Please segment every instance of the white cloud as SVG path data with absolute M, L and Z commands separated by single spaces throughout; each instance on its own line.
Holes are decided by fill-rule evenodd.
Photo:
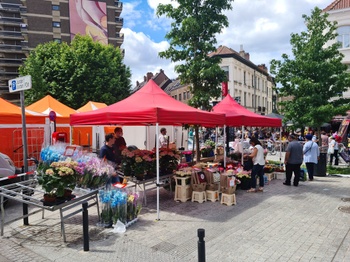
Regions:
M 232 5 L 232 9 L 226 12 L 229 22 L 229 27 L 224 29 L 217 37 L 217 45 L 225 45 L 239 52 L 240 45 L 243 45 L 244 50 L 249 53 L 251 61 L 256 64 L 265 64 L 269 67 L 271 59 L 281 59 L 281 55 L 284 53 L 290 54 L 291 50 L 290 41 L 290 33 L 299 33 L 306 30 L 302 16 L 303 14 L 310 15 L 312 9 L 316 6 L 322 9 L 328 6 L 333 1 L 327 0 L 235 0 Z M 174 65 L 170 60 L 162 59 L 158 56 L 158 52 L 164 50 L 168 47 L 168 43 L 160 40 L 157 42 L 151 39 L 163 39 L 164 35 L 170 30 L 170 20 L 164 17 L 157 18 L 155 14 L 158 4 L 174 4 L 174 1 L 166 0 L 147 0 L 148 10 L 148 14 L 143 5 L 141 9 L 141 1 L 144 4 L 146 0 L 138 0 L 128 4 L 124 2 L 123 12 L 124 22 L 124 27 L 123 31 L 125 35 L 123 47 L 125 50 L 125 63 L 132 69 L 132 83 L 135 84 L 136 80 L 143 81 L 143 76 L 148 72 L 158 73 L 161 68 L 171 78 L 177 77 L 173 70 Z M 143 25 L 139 31 L 134 30 L 136 25 Z
M 142 82 L 144 76 L 148 72 L 157 73 L 162 68 L 166 74 L 170 78 L 175 78 L 176 76 L 174 69 L 174 64 L 170 61 L 159 57 L 158 53 L 167 49 L 169 46 L 168 42 L 164 41 L 158 43 L 152 42 L 143 32 L 136 33 L 129 29 L 127 28 L 121 30 L 124 34 L 124 42 L 122 46 L 125 50 L 124 63 L 130 67 L 132 75 L 132 86 L 136 86 L 136 81 Z

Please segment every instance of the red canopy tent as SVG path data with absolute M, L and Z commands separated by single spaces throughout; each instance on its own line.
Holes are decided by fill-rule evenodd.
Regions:
M 282 127 L 282 120 L 277 118 L 272 118 L 260 115 L 252 112 L 239 104 L 228 94 L 223 100 L 213 107 L 212 111 L 215 113 L 222 113 L 226 115 L 226 122 L 225 122 L 227 126 L 244 126 L 265 127 Z
M 147 84 L 138 91 L 127 98 L 121 101 L 106 107 L 92 111 L 75 114 L 70 114 L 70 124 L 73 125 L 123 125 L 151 125 L 155 124 L 164 125 L 171 125 L 194 124 L 211 127 L 225 124 L 225 114 L 204 111 L 194 108 L 174 99 L 167 94 L 151 79 Z
M 70 115 L 70 121 L 71 125 L 116 125 L 116 124 L 133 126 L 144 125 L 151 125 L 156 124 L 157 132 L 159 134 L 158 125 L 171 125 L 194 124 L 205 126 L 212 126 L 224 125 L 225 121 L 225 115 L 200 110 L 194 108 L 174 99 L 164 92 L 152 79 L 147 84 L 138 91 L 127 98 L 121 101 L 104 108 L 95 110 L 90 112 L 86 112 Z M 157 149 L 157 184 L 159 184 L 159 152 Z M 157 212 L 159 220 L 159 187 L 157 187 Z M 159 140 L 156 138 L 158 148 Z

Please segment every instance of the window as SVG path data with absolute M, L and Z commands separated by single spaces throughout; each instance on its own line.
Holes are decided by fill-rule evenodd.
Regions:
M 53 40 L 54 42 L 61 43 L 62 41 L 62 40 L 58 38 L 54 38 Z
M 58 28 L 60 28 L 60 22 L 52 22 L 52 26 Z
M 187 99 L 186 96 L 186 92 L 183 92 L 183 99 L 186 100 Z
M 227 66 L 223 66 L 221 69 L 226 72 L 226 77 L 227 77 L 226 81 L 229 81 L 230 80 L 229 75 L 229 67 Z
M 245 91 L 244 93 L 243 106 L 247 106 L 247 94 Z
M 182 101 L 182 96 L 183 95 L 179 94 L 179 101 Z
M 350 46 L 350 26 L 342 26 L 336 29 L 338 34 L 337 39 L 338 43 L 340 43 L 340 48 L 349 48 Z
M 52 10 L 57 11 L 61 10 L 60 9 L 60 6 L 58 5 L 52 5 Z
M 246 85 L 246 71 L 244 71 L 244 81 L 243 79 L 244 83 L 243 81 L 244 85 Z
M 190 99 L 190 91 L 187 91 L 187 99 Z
M 177 95 L 176 94 L 174 98 L 175 98 L 176 101 L 177 99 Z

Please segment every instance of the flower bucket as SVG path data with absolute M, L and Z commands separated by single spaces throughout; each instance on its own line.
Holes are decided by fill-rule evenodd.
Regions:
M 192 155 L 190 154 L 186 154 L 185 156 L 186 162 L 192 162 Z

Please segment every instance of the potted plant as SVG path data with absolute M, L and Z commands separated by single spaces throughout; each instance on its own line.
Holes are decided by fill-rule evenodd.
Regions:
M 37 178 L 39 183 L 45 191 L 46 196 L 50 196 L 63 197 L 66 190 L 73 190 L 76 184 L 76 172 L 75 168 L 79 165 L 76 161 L 72 161 L 70 157 L 65 160 L 51 163 L 49 168 L 43 173 L 39 174 Z
M 204 144 L 201 148 L 200 150 L 203 157 L 209 157 L 214 156 L 214 154 L 215 142 L 211 140 L 207 139 L 209 140 L 206 140 Z

